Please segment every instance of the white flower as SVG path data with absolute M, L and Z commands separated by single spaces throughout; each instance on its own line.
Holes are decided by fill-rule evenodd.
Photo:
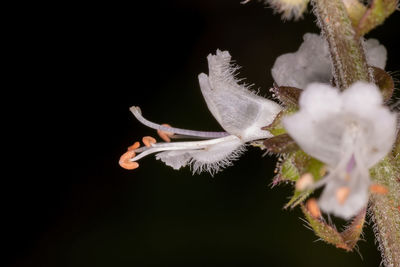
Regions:
M 131 111 L 139 121 L 152 128 L 181 136 L 208 139 L 203 141 L 155 143 L 155 139 L 146 147 L 138 148 L 138 145 L 123 155 L 120 161 L 121 166 L 132 169 L 138 167 L 138 160 L 149 154 L 158 153 L 155 157 L 175 169 L 190 165 L 194 173 L 203 171 L 207 171 L 213 174 L 217 172 L 222 168 L 231 165 L 231 161 L 236 159 L 245 149 L 245 144 L 251 141 L 268 138 L 272 136 L 269 132 L 261 129 L 262 127 L 270 124 L 281 109 L 279 105 L 272 101 L 259 96 L 251 92 L 244 85 L 239 85 L 234 73 L 237 68 L 230 64 L 231 57 L 228 51 L 217 51 L 216 55 L 208 55 L 209 76 L 203 73 L 198 76 L 203 96 L 210 111 L 226 132 L 204 132 L 187 130 L 168 127 L 153 123 L 143 118 L 139 107 L 132 107 Z
M 305 152 L 327 164 L 329 172 L 325 178 L 315 185 L 316 187 L 325 184 L 324 190 L 319 200 L 319 205 L 323 211 L 348 219 L 356 214 L 367 205 L 370 182 L 369 169 L 384 157 L 391 149 L 395 139 L 396 129 L 396 116 L 383 106 L 382 97 L 379 90 L 375 85 L 362 82 L 357 82 L 343 92 L 326 84 L 317 83 L 309 84 L 300 97 L 300 111 L 283 119 L 283 124 L 289 134 Z
M 277 58 L 271 71 L 274 81 L 280 86 L 289 86 L 304 89 L 309 83 L 316 82 L 329 83 L 332 77 L 332 65 L 327 42 L 320 36 L 316 34 L 307 33 L 303 37 L 304 41 L 299 48 L 297 52 L 284 54 Z M 369 39 L 364 44 L 368 64 L 379 68 L 384 69 L 386 62 L 386 57 L 387 53 L 385 47 L 379 43 L 376 39 Z

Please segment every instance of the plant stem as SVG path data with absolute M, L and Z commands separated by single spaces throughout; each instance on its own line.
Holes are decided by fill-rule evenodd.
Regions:
M 371 170 L 371 176 L 374 182 L 384 186 L 388 189 L 388 193 L 382 195 L 376 194 L 372 194 L 370 200 L 370 211 L 371 217 L 374 223 L 374 230 L 376 238 L 379 242 L 379 246 L 385 266 L 395 267 L 400 266 L 400 174 L 397 168 L 393 165 L 388 156 Z
M 365 54 L 360 39 L 356 37 L 355 32 L 342 0 L 313 0 L 314 12 L 318 19 L 318 23 L 328 43 L 333 66 L 333 73 L 336 85 L 343 90 L 347 88 L 356 81 L 373 81 L 373 76 L 367 65 Z

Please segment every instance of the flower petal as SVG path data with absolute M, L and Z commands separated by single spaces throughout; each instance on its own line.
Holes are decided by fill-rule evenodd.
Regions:
M 334 177 L 329 179 L 318 201 L 320 207 L 325 213 L 330 213 L 345 219 L 349 219 L 354 216 L 367 205 L 368 199 L 370 180 L 367 170 L 363 171 L 358 169 L 352 173 L 351 178 L 347 181 L 341 177 Z M 342 197 L 344 199 L 338 199 L 340 191 L 344 188 L 348 189 L 348 195 Z
M 345 112 L 353 112 L 362 115 L 364 112 L 373 113 L 376 108 L 380 107 L 383 103 L 382 96 L 378 88 L 374 84 L 363 82 L 356 82 L 342 93 L 343 105 Z M 365 117 L 370 117 L 371 114 L 365 114 Z
M 328 134 L 326 134 L 324 127 L 330 127 L 338 129 L 344 128 L 344 125 L 338 120 L 336 124 L 330 123 L 326 121 L 325 125 L 316 124 L 314 120 L 305 112 L 299 112 L 283 119 L 283 124 L 288 133 L 305 152 L 313 157 L 318 159 L 329 165 L 335 165 L 340 161 L 341 147 L 341 136 L 340 132 L 335 130 Z
M 316 34 L 306 33 L 303 37 L 304 40 L 297 52 L 284 54 L 277 58 L 271 71 L 274 81 L 280 86 L 290 86 L 300 88 L 305 88 L 309 83 L 318 82 L 329 83 L 332 78 L 332 69 L 328 46 L 326 41 L 320 36 Z M 387 53 L 385 47 L 379 43 L 376 39 L 368 39 L 364 44 L 368 64 L 379 68 L 384 69 L 386 62 Z
M 310 82 L 321 82 L 328 83 L 332 75 L 331 66 L 331 62 L 329 56 L 329 51 L 325 41 L 317 34 L 306 33 L 303 37 L 304 40 L 297 52 L 284 54 L 277 58 L 271 71 L 274 81 L 280 86 L 290 86 L 300 88 L 305 88 Z
M 305 112 L 314 119 L 322 120 L 340 112 L 342 107 L 342 100 L 339 91 L 327 84 L 319 83 L 313 83 L 308 85 L 301 95 L 299 101 L 300 108 L 300 112 Z
M 386 65 L 387 56 L 387 52 L 386 48 L 382 45 L 381 45 L 377 39 L 369 39 L 365 42 L 365 46 L 367 61 L 369 65 L 384 69 Z
M 347 124 L 340 118 L 340 114 L 342 103 L 339 93 L 336 89 L 324 84 L 315 83 L 308 86 L 302 94 L 300 98 L 300 111 L 291 116 L 287 117 L 283 119 L 283 124 L 288 133 L 305 152 L 318 159 L 330 165 L 336 165 L 340 160 L 342 138 L 342 134 Z
M 348 115 L 349 120 L 351 116 L 354 124 L 355 122 L 361 130 L 362 134 L 359 138 L 358 142 L 360 143 L 358 146 L 368 168 L 373 166 L 389 152 L 396 137 L 396 125 L 397 121 L 395 113 L 391 113 L 387 107 L 383 106 L 382 96 L 379 90 L 375 85 L 362 82 L 357 82 L 342 93 L 343 105 L 343 112 Z
M 193 173 L 199 173 L 203 171 L 207 171 L 212 175 L 224 168 L 231 165 L 232 161 L 237 159 L 245 149 L 244 143 L 240 139 L 235 136 L 230 136 L 230 138 L 226 138 L 226 141 L 225 141 L 211 145 L 203 149 L 182 150 L 176 151 L 165 151 L 157 154 L 155 159 L 159 159 L 169 166 L 175 169 L 179 169 L 187 165 L 191 165 Z
M 245 86 L 239 85 L 234 76 L 235 68 L 230 65 L 231 55 L 226 51 L 221 52 L 218 49 L 216 55 L 209 55 L 207 59 L 209 63 L 209 76 L 203 73 L 199 75 L 199 81 L 202 93 L 210 111 L 220 124 L 226 131 L 239 137 L 246 142 L 253 140 L 266 138 L 272 136 L 268 131 L 261 130 L 261 127 L 270 124 L 281 109 L 279 105 L 272 101 L 259 96 L 248 90 Z
M 184 167 L 187 165 L 191 158 L 191 152 L 195 151 L 197 150 L 177 150 L 175 151 L 166 151 L 156 154 L 156 159 L 158 159 L 165 163 L 166 165 L 171 167 L 176 170 L 181 169 L 179 168 Z

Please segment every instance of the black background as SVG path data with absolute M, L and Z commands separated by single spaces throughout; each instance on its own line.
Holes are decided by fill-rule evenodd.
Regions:
M 22 42 L 16 42 L 19 67 L 27 72 L 15 81 L 16 94 L 20 93 L 18 86 L 24 82 L 28 89 L 17 108 L 23 110 L 29 109 L 17 124 L 22 124 L 24 139 L 16 148 L 29 158 L 29 163 L 15 166 L 13 174 L 6 178 L 3 243 L 6 247 L 4 261 L 9 266 L 153 266 L 379 266 L 380 260 L 370 226 L 366 228 L 365 241 L 358 242 L 360 253 L 347 253 L 322 242 L 309 230 L 305 228 L 298 208 L 291 211 L 281 209 L 290 196 L 291 186 L 283 185 L 271 189 L 275 158 L 262 156 L 258 149 L 250 148 L 235 165 L 212 177 L 208 174 L 192 176 L 188 167 L 176 172 L 150 156 L 140 161 L 140 168 L 133 171 L 122 170 L 118 165 L 119 156 L 135 141 L 146 135 L 154 135 L 154 131 L 138 123 L 128 110 L 131 105 L 139 105 L 147 118 L 155 122 L 172 124 L 177 127 L 200 130 L 221 130 L 202 98 L 197 79 L 199 73 L 208 72 L 206 56 L 218 49 L 229 50 L 237 64 L 243 67 L 239 75 L 263 95 L 268 96 L 268 89 L 272 84 L 270 70 L 277 56 L 297 50 L 305 32 L 320 32 L 314 24 L 315 17 L 310 12 L 299 22 L 282 22 L 278 14 L 256 2 L 242 6 L 238 0 L 202 1 L 167 0 L 163 1 L 140 1 L 127 5 L 114 3 L 66 4 L 31 6 L 39 11 L 23 23 L 18 34 Z M 399 35 L 400 16 L 398 12 L 367 36 L 377 38 L 388 50 L 387 71 L 400 70 Z M 23 9 L 29 14 L 30 6 Z

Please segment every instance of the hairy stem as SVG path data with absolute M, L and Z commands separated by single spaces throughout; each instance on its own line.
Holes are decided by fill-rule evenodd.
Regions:
M 382 185 L 388 188 L 388 193 L 380 195 L 381 194 L 372 194 L 370 201 L 370 205 L 369 209 L 374 225 L 374 230 L 376 238 L 379 242 L 379 246 L 385 266 L 390 267 L 400 266 L 400 173 L 396 166 L 391 163 L 390 159 L 386 158 L 371 170 L 371 175 L 374 182 Z
M 343 90 L 347 88 L 356 81 L 373 81 L 372 74 L 368 67 L 363 47 L 360 38 L 356 37 L 355 31 L 342 0 L 313 0 L 314 12 L 318 19 L 318 23 L 328 43 L 333 66 L 333 72 L 336 85 Z

